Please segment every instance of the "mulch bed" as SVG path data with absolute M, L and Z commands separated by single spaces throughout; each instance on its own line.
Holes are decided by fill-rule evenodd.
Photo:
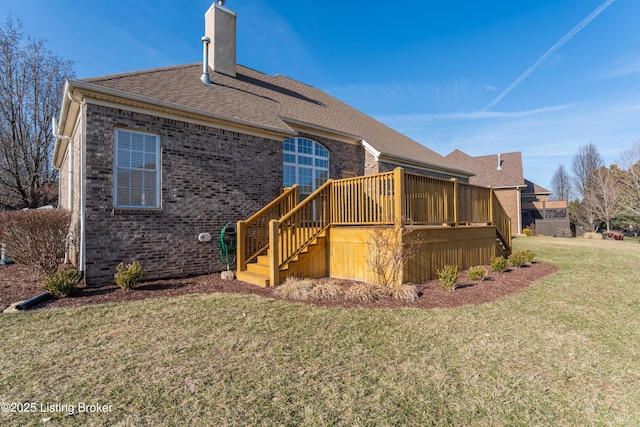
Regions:
M 471 304 L 476 305 L 490 302 L 530 286 L 540 279 L 557 271 L 557 266 L 542 262 L 535 262 L 530 265 L 512 269 L 502 273 L 494 273 L 486 265 L 489 275 L 483 282 L 477 284 L 469 279 L 465 271 L 461 272 L 457 288 L 453 291 L 440 289 L 438 280 L 433 280 L 416 286 L 420 297 L 411 304 L 392 299 L 387 299 L 371 303 L 360 303 L 342 300 L 333 302 L 308 300 L 300 303 L 329 307 L 354 308 L 394 308 L 409 307 L 422 309 L 454 307 Z M 173 297 L 187 294 L 222 293 L 252 294 L 268 298 L 283 299 L 275 294 L 272 288 L 263 288 L 235 280 L 223 280 L 218 272 L 215 274 L 178 279 L 148 281 L 131 291 L 120 290 L 116 285 L 97 288 L 80 288 L 69 298 L 51 299 L 29 309 L 40 309 L 54 307 L 67 307 L 129 301 L 151 298 Z M 29 268 L 21 265 L 9 265 L 0 267 L 0 311 L 13 303 L 27 299 L 42 293 L 41 283 L 33 274 Z M 355 282 L 343 281 L 345 289 Z

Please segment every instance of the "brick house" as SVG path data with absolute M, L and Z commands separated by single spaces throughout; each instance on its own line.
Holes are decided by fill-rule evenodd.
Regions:
M 200 243 L 196 237 L 205 231 L 216 237 L 224 225 L 246 218 L 278 195 L 284 187 L 299 184 L 301 194 L 308 194 L 329 178 L 341 178 L 388 171 L 400 166 L 409 171 L 467 183 L 473 174 L 455 163 L 318 89 L 280 75 L 271 76 L 235 63 L 235 14 L 218 1 L 206 12 L 202 62 L 66 82 L 57 126 L 53 165 L 60 170 L 59 205 L 72 211 L 72 223 L 67 251 L 69 259 L 83 271 L 89 286 L 112 283 L 116 264 L 140 260 L 150 279 L 202 274 L 223 270 L 216 242 Z

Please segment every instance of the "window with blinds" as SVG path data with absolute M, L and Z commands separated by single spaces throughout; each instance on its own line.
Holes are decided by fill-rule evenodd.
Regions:
M 115 149 L 114 192 L 113 203 L 115 208 L 160 208 L 160 144 L 158 135 L 126 130 L 116 129 L 115 134 Z

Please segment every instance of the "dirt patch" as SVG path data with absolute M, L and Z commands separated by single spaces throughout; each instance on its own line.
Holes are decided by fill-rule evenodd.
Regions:
M 463 305 L 487 303 L 516 292 L 531 285 L 540 279 L 555 272 L 559 268 L 547 263 L 536 262 L 531 265 L 509 270 L 503 273 L 490 272 L 487 278 L 481 283 L 477 284 L 469 279 L 466 271 L 461 272 L 457 290 L 447 291 L 439 288 L 439 283 L 436 279 L 416 286 L 420 297 L 412 303 L 404 303 L 398 300 L 388 299 L 371 303 L 359 303 L 347 301 L 330 302 L 309 300 L 302 303 L 331 307 L 354 308 L 360 307 L 379 308 L 392 308 L 409 307 L 425 309 L 455 307 Z M 144 282 L 136 289 L 129 291 L 120 290 L 116 285 L 97 288 L 81 288 L 70 297 L 50 300 L 32 308 L 39 309 L 50 307 L 68 307 L 155 298 L 172 297 L 189 294 L 206 293 L 227 293 L 250 294 L 277 299 L 282 299 L 273 292 L 273 288 L 262 288 L 239 281 L 221 279 L 219 273 L 180 279 L 159 280 Z M 30 298 L 43 292 L 40 281 L 36 279 L 29 268 L 21 265 L 0 266 L 0 311 L 13 303 Z M 345 289 L 355 282 L 343 280 L 342 285 Z

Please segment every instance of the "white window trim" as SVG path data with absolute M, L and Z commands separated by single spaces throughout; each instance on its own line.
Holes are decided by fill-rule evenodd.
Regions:
M 113 205 L 114 209 L 143 209 L 148 210 L 157 209 L 161 209 L 162 204 L 161 183 L 161 143 L 159 134 L 123 128 L 115 128 L 113 139 L 114 137 L 113 149 L 114 153 L 113 170 Z M 156 201 L 155 205 L 129 205 L 119 204 L 117 197 L 118 183 L 118 132 L 127 132 L 136 134 L 140 134 L 148 136 L 153 136 L 156 140 L 156 157 L 155 162 L 156 168 L 155 185 Z M 136 169 L 134 168 L 123 168 L 126 169 Z
M 312 192 L 316 190 L 316 171 L 327 172 L 327 180 L 330 176 L 330 150 L 322 144 L 310 138 L 304 137 L 292 137 L 283 141 L 283 166 L 291 166 L 295 168 L 295 182 L 299 184 L 300 183 L 299 172 L 300 167 L 312 170 Z M 298 140 L 307 140 L 312 142 L 312 154 L 298 152 Z M 293 140 L 296 152 L 284 151 L 284 143 L 288 140 Z M 298 155 L 312 158 L 312 165 L 307 165 L 298 163 Z M 319 156 L 315 154 L 315 143 L 328 152 L 327 157 Z M 295 157 L 294 162 L 284 162 L 284 154 L 293 154 Z M 315 160 L 327 161 L 327 168 L 319 167 L 315 165 Z

